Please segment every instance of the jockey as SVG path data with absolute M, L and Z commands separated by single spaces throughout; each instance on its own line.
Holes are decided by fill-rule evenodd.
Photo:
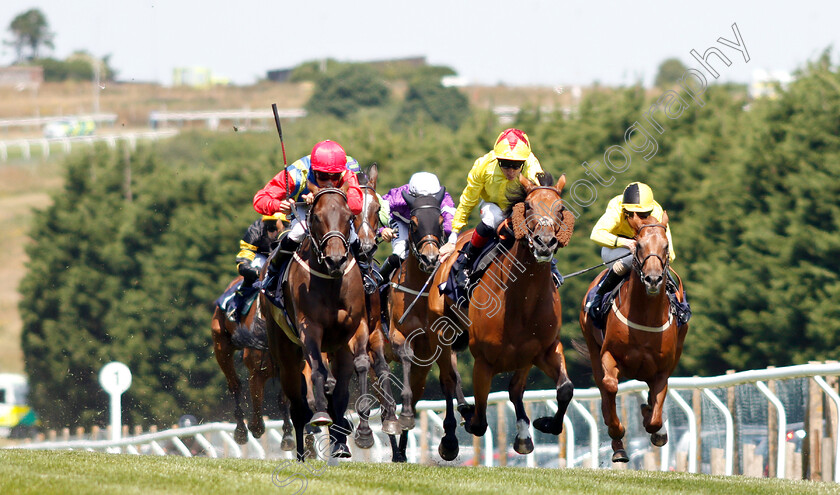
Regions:
M 313 148 L 311 154 L 298 160 L 279 173 L 267 183 L 268 184 L 254 195 L 253 204 L 256 211 L 264 215 L 273 215 L 278 212 L 288 216 L 299 199 L 311 204 L 315 195 L 308 190 L 307 183 L 314 183 L 319 187 L 341 187 L 346 183 L 351 186 L 347 194 L 348 205 L 353 215 L 361 213 L 363 196 L 355 172 L 359 171 L 358 162 L 351 157 L 347 156 L 344 149 L 334 141 L 326 140 L 316 144 Z M 299 206 L 295 211 L 288 234 L 281 238 L 279 248 L 284 255 L 296 252 L 306 233 L 306 210 Z M 349 243 L 353 246 L 359 242 L 351 223 L 351 232 Z M 271 264 L 279 263 L 281 256 L 275 256 Z
M 458 234 L 464 227 L 474 207 L 481 201 L 480 208 L 481 221 L 477 226 L 468 244 L 451 268 L 456 274 L 456 284 L 463 289 L 468 277 L 467 271 L 487 242 L 496 236 L 498 227 L 505 218 L 503 212 L 508 205 L 507 193 L 520 187 L 519 178 L 520 174 L 537 183 L 537 174 L 543 172 L 540 163 L 531 151 L 530 142 L 527 135 L 522 130 L 510 128 L 502 132 L 497 139 L 493 150 L 476 160 L 468 176 L 467 185 L 463 191 L 452 222 L 452 230 L 447 244 L 440 249 L 442 263 L 454 250 Z
M 653 192 L 649 186 L 640 182 L 633 182 L 626 187 L 621 195 L 616 196 L 609 201 L 606 211 L 595 224 L 589 239 L 602 246 L 601 255 L 603 262 L 611 262 L 611 267 L 600 283 L 593 298 L 587 307 L 593 319 L 597 319 L 605 294 L 609 294 L 630 271 L 632 267 L 632 256 L 624 256 L 634 253 L 636 248 L 635 233 L 627 220 L 634 215 L 645 218 L 651 215 L 658 221 L 662 221 L 664 209 L 654 199 Z M 669 260 L 672 261 L 676 258 L 669 226 L 666 231 L 669 247 Z
M 249 226 L 240 242 L 240 250 L 235 258 L 238 272 L 243 278 L 243 282 L 237 290 L 235 303 L 228 308 L 227 317 L 233 321 L 237 321 L 237 311 L 246 291 L 251 288 L 259 276 L 260 271 L 269 255 L 276 245 L 280 231 L 285 229 L 286 216 L 282 214 L 264 215 Z
M 407 247 L 411 212 L 402 194 L 405 190 L 412 196 L 436 195 L 441 189 L 440 181 L 434 174 L 426 172 L 420 172 L 413 174 L 408 184 L 392 189 L 383 196 L 390 208 L 391 217 L 387 227 L 383 227 L 380 232 L 383 239 L 392 242 L 392 254 L 386 258 L 380 269 L 382 282 L 387 282 L 394 271 L 408 255 Z M 444 219 L 443 228 L 445 237 L 450 235 L 452 222 L 455 211 L 454 203 L 449 193 L 445 191 L 441 206 L 441 213 Z

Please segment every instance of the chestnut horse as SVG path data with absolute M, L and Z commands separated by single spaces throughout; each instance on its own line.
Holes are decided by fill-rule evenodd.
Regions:
M 347 203 L 348 183 L 342 188 L 321 188 L 309 183 L 308 187 L 314 195 L 307 219 L 309 233 L 294 256 L 289 269 L 288 280 L 282 284 L 288 310 L 297 328 L 297 336 L 293 331 L 286 332 L 283 311 L 267 300 L 264 293 L 260 297 L 272 358 L 277 366 L 283 387 L 291 403 L 291 415 L 295 430 L 298 460 L 304 461 L 304 425 L 329 426 L 336 422 L 337 428 L 331 429 L 332 457 L 350 457 L 346 441 L 347 424 L 344 416 L 349 400 L 349 382 L 354 369 L 357 374 L 362 395 L 367 393 L 367 375 L 371 363 L 367 355 L 368 331 L 366 304 L 361 274 L 349 246 L 350 228 L 353 217 Z M 336 380 L 334 391 L 328 398 L 325 388 L 329 372 L 321 352 L 332 353 L 331 369 Z M 304 360 L 311 371 L 311 389 L 315 409 L 314 414 L 307 403 L 305 381 L 303 376 Z
M 448 335 L 446 328 L 431 321 L 428 309 L 428 289 L 421 293 L 424 285 L 438 266 L 439 249 L 443 240 L 443 219 L 440 206 L 446 190 L 442 189 L 437 195 L 413 197 L 404 195 L 411 212 L 408 241 L 410 249 L 406 259 L 391 277 L 388 300 L 390 319 L 390 337 L 393 348 L 403 366 L 402 409 L 399 420 L 403 430 L 398 446 L 393 435 L 391 441 L 395 462 L 406 462 L 407 431 L 415 427 L 415 405 L 422 397 L 432 364 L 437 363 L 440 374 L 440 384 L 446 398 L 445 433 L 438 450 L 442 459 L 450 461 L 458 457 L 459 447 L 455 432 L 457 421 L 454 415 L 452 400 L 457 394 L 459 409 L 467 406 L 461 386 L 461 378 L 457 371 L 455 353 L 450 350 L 455 334 Z M 420 298 L 406 316 L 406 308 Z
M 235 441 L 240 444 L 247 444 L 247 432 L 244 420 L 245 415 L 241 406 L 242 396 L 241 384 L 235 368 L 234 352 L 239 349 L 243 350 L 242 359 L 248 370 L 248 379 L 252 410 L 252 416 L 248 426 L 254 437 L 259 438 L 264 434 L 265 428 L 262 413 L 265 382 L 274 376 L 274 365 L 268 352 L 265 326 L 265 322 L 258 309 L 259 302 L 255 301 L 240 322 L 229 321 L 220 307 L 216 304 L 211 323 L 211 328 L 215 357 L 227 380 L 228 389 L 234 398 L 235 406 L 234 416 L 237 424 L 234 434 Z M 282 450 L 291 450 L 295 447 L 289 415 L 289 404 L 282 392 L 279 398 L 281 417 L 284 421 L 282 445 Z M 243 279 L 240 275 L 228 285 L 226 292 Z
M 636 233 L 636 244 L 632 272 L 620 288 L 606 319 L 604 332 L 594 326 L 585 309 L 585 299 L 580 315 L 580 326 L 588 348 L 594 378 L 602 396 L 602 413 L 612 441 L 612 462 L 629 462 L 623 443 L 625 429 L 618 417 L 615 403 L 619 378 L 637 379 L 648 384 L 649 390 L 647 403 L 642 405 L 643 424 L 651 439 L 652 445 L 661 446 L 667 442 L 667 432 L 659 433 L 663 423 L 663 406 L 667 391 L 667 382 L 679 360 L 689 325 L 678 326 L 676 319 L 672 314 L 665 284 L 669 267 L 669 248 L 666 232 L 668 221 L 667 213 L 663 213 L 662 223 L 658 223 L 652 215 L 644 219 L 634 214 L 627 220 Z M 605 269 L 589 287 L 588 293 L 606 272 Z M 679 281 L 678 294 L 680 300 L 684 300 L 682 285 Z
M 379 395 L 378 400 L 382 408 L 381 417 L 382 431 L 393 435 L 400 431 L 396 415 L 396 406 L 391 390 L 389 361 L 386 354 L 393 358 L 393 353 L 383 332 L 380 308 L 381 304 L 379 290 L 367 295 L 367 305 L 369 335 L 368 352 L 372 365 L 371 377 L 374 381 L 374 391 Z M 366 179 L 360 186 L 363 192 L 363 210 L 355 217 L 354 224 L 359 240 L 359 261 L 368 265 L 373 263 L 373 256 L 377 248 L 377 228 L 380 224 L 379 214 L 381 207 L 376 191 L 376 186 L 378 175 L 378 167 L 374 162 L 360 179 Z M 370 431 L 368 415 L 360 415 L 359 434 Z M 367 448 L 373 446 L 371 434 L 370 445 L 360 442 L 358 435 L 356 440 L 358 447 Z
M 563 205 L 560 195 L 566 181 L 564 174 L 554 186 L 550 175 L 541 173 L 539 186 L 520 175 L 520 201 L 510 197 L 512 213 L 509 221 L 514 233 L 515 240 L 508 250 L 504 250 L 469 289 L 470 303 L 467 320 L 463 324 L 468 326 L 470 350 L 475 359 L 473 374 L 475 406 L 465 411 L 465 429 L 473 435 L 483 436 L 487 428 L 486 407 L 492 376 L 514 370 L 509 389 L 509 397 L 515 408 L 517 433 L 513 448 L 520 454 L 531 453 L 534 447 L 528 428 L 530 421 L 526 414 L 523 399 L 528 374 L 532 366 L 537 366 L 555 382 L 558 409 L 554 416 L 536 419 L 533 426 L 543 432 L 556 435 L 562 431 L 564 415 L 573 395 L 573 386 L 568 377 L 559 335 L 561 323 L 561 303 L 552 278 L 550 262 L 556 250 L 569 242 L 574 224 L 574 217 Z M 441 295 L 440 287 L 445 281 L 457 254 L 448 258 L 435 278 L 430 295 L 430 310 L 439 317 L 457 310 L 452 300 Z M 456 242 L 459 249 L 469 242 L 471 235 L 469 231 L 462 234 Z

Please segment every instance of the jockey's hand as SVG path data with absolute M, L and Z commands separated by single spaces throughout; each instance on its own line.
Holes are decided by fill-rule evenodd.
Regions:
M 439 262 L 444 263 L 448 258 L 456 249 L 456 244 L 453 242 L 448 242 L 442 246 L 439 251 Z
M 382 237 L 384 240 L 389 242 L 393 240 L 395 236 L 394 234 L 394 230 L 391 228 L 384 228 L 380 233 Z
M 631 254 L 634 255 L 636 250 L 637 244 L 636 240 L 630 239 L 623 239 L 622 243 L 623 247 L 625 247 L 630 250 Z
M 294 201 L 290 199 L 286 199 L 281 202 L 281 204 L 279 208 L 279 212 L 285 214 L 283 215 L 287 215 L 291 212 L 294 205 Z
M 306 203 L 311 205 L 314 199 L 314 195 L 313 193 L 310 193 L 303 195 L 302 198 Z

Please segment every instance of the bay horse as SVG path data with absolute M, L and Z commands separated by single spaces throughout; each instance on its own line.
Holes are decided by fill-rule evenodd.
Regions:
M 454 415 L 452 400 L 457 396 L 459 410 L 466 405 L 456 361 L 456 354 L 450 349 L 454 339 L 447 333 L 447 329 L 430 320 L 431 314 L 428 310 L 428 291 L 419 292 L 438 267 L 439 251 L 443 241 L 443 219 L 440 206 L 446 190 L 442 188 L 437 194 L 414 197 L 403 193 L 410 210 L 410 217 L 408 238 L 409 252 L 406 259 L 392 276 L 388 293 L 388 304 L 390 319 L 389 333 L 392 346 L 403 367 L 402 408 L 399 421 L 403 431 L 397 445 L 395 437 L 390 438 L 395 462 L 406 462 L 407 431 L 415 427 L 415 408 L 425 389 L 428 374 L 433 364 L 437 363 L 440 375 L 439 380 L 446 399 L 446 412 L 444 422 L 444 434 L 438 449 L 441 458 L 448 461 L 455 459 L 460 451 L 455 433 L 457 421 Z M 418 297 L 420 298 L 406 315 L 407 308 Z
M 509 387 L 509 397 L 515 408 L 517 433 L 514 443 L 514 450 L 523 455 L 534 450 L 523 399 L 528 374 L 532 366 L 537 366 L 555 382 L 558 409 L 553 417 L 543 417 L 534 421 L 534 427 L 543 432 L 555 435 L 561 434 L 564 415 L 573 395 L 573 386 L 568 376 L 559 333 L 561 325 L 561 303 L 551 275 L 551 260 L 556 250 L 568 244 L 574 225 L 574 216 L 564 208 L 560 195 L 566 181 L 565 174 L 554 185 L 550 174 L 539 174 L 539 185 L 520 175 L 521 188 L 516 198 L 511 196 L 510 217 L 508 223 L 514 234 L 512 245 L 501 253 L 468 290 L 470 301 L 468 316 L 440 291 L 458 254 L 449 257 L 437 274 L 430 292 L 430 310 L 441 319 L 456 311 L 462 311 L 462 326 L 468 326 L 470 351 L 474 357 L 473 378 L 475 406 L 463 409 L 466 430 L 476 436 L 483 436 L 487 428 L 486 408 L 492 377 L 498 373 L 514 371 Z M 470 239 L 472 230 L 459 235 L 457 249 L 462 248 Z
M 392 350 L 382 329 L 380 292 L 377 290 L 367 296 L 367 308 L 369 333 L 368 354 L 372 364 L 371 377 L 374 382 L 373 390 L 377 393 L 382 410 L 381 415 L 382 431 L 391 435 L 399 433 L 400 429 L 396 414 L 396 406 L 391 389 L 389 358 L 394 358 Z M 368 265 L 373 264 L 373 258 L 378 246 L 377 228 L 380 224 L 380 201 L 375 189 L 378 177 L 378 166 L 374 162 L 360 179 L 360 187 L 363 193 L 363 202 L 362 211 L 354 218 L 354 226 L 359 239 L 359 261 Z M 361 415 L 356 442 L 360 448 L 370 448 L 373 444 L 373 436 L 366 433 L 370 431 L 368 415 Z M 369 444 L 364 443 L 365 439 L 369 439 Z
M 603 332 L 594 326 L 585 308 L 585 296 L 579 319 L 582 332 L 586 341 L 595 381 L 602 398 L 602 413 L 612 441 L 612 462 L 630 462 L 623 444 L 625 429 L 618 417 L 615 403 L 619 378 L 637 379 L 648 384 L 649 389 L 648 400 L 641 408 L 645 430 L 649 433 L 652 444 L 660 447 L 667 443 L 667 432 L 660 433 L 663 423 L 663 407 L 667 392 L 667 382 L 679 360 L 689 325 L 679 326 L 671 312 L 670 303 L 665 286 L 669 268 L 669 246 L 666 234 L 668 215 L 663 212 L 661 224 L 651 215 L 644 219 L 635 214 L 627 219 L 635 232 L 636 248 L 633 257 L 633 270 L 620 288 L 608 314 Z M 605 269 L 589 287 L 587 294 L 606 273 Z M 678 298 L 685 300 L 681 280 L 678 289 Z
M 243 350 L 242 359 L 248 371 L 248 379 L 252 413 L 248 426 L 254 438 L 260 438 L 265 432 L 262 410 L 265 382 L 275 376 L 273 362 L 268 352 L 265 321 L 262 317 L 258 308 L 260 300 L 256 300 L 239 322 L 230 321 L 220 307 L 216 304 L 211 323 L 211 328 L 215 358 L 225 376 L 229 392 L 233 395 L 235 406 L 234 415 L 237 425 L 233 436 L 238 444 L 247 444 L 247 432 L 244 420 L 245 414 L 241 406 L 242 398 L 242 386 L 235 368 L 234 357 L 235 350 Z M 288 451 L 294 449 L 294 441 L 289 413 L 289 405 L 282 391 L 279 402 L 281 417 L 284 421 L 281 448 Z M 232 288 L 244 278 L 239 276 L 228 285 L 226 291 Z
M 350 457 L 350 452 L 345 442 L 349 425 L 344 417 L 349 400 L 349 383 L 353 370 L 357 374 L 362 395 L 367 393 L 367 376 L 370 366 L 367 350 L 369 338 L 365 297 L 361 275 L 349 245 L 350 228 L 353 217 L 347 203 L 348 183 L 341 188 L 327 187 L 321 188 L 311 183 L 307 185 L 314 196 L 307 217 L 308 235 L 292 259 L 287 280 L 282 284 L 288 312 L 297 327 L 297 334 L 283 330 L 285 318 L 281 309 L 268 301 L 264 293 L 260 294 L 262 312 L 265 318 L 270 351 L 286 394 L 291 402 L 291 417 L 294 425 L 298 460 L 304 461 L 304 426 L 337 426 L 330 429 L 332 457 Z M 333 358 L 329 364 L 336 381 L 333 392 L 328 397 L 325 388 L 329 372 L 322 352 L 331 353 Z M 304 361 L 311 372 L 310 380 L 315 412 L 311 410 L 306 400 L 307 381 L 303 378 Z

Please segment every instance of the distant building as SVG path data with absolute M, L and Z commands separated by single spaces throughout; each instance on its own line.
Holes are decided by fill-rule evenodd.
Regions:
M 205 88 L 213 86 L 230 84 L 230 79 L 214 75 L 210 68 L 202 67 L 181 67 L 173 69 L 173 86 L 187 86 L 195 88 Z
M 753 99 L 762 98 L 772 98 L 777 98 L 776 89 L 779 85 L 784 90 L 793 79 L 792 75 L 788 72 L 784 71 L 769 71 L 761 69 L 756 69 L 753 73 L 752 81 L 749 87 L 749 94 Z
M 43 67 L 37 66 L 11 66 L 9 67 L 0 67 L 0 87 L 17 87 L 23 89 L 32 87 L 36 88 L 41 85 L 44 81 Z

